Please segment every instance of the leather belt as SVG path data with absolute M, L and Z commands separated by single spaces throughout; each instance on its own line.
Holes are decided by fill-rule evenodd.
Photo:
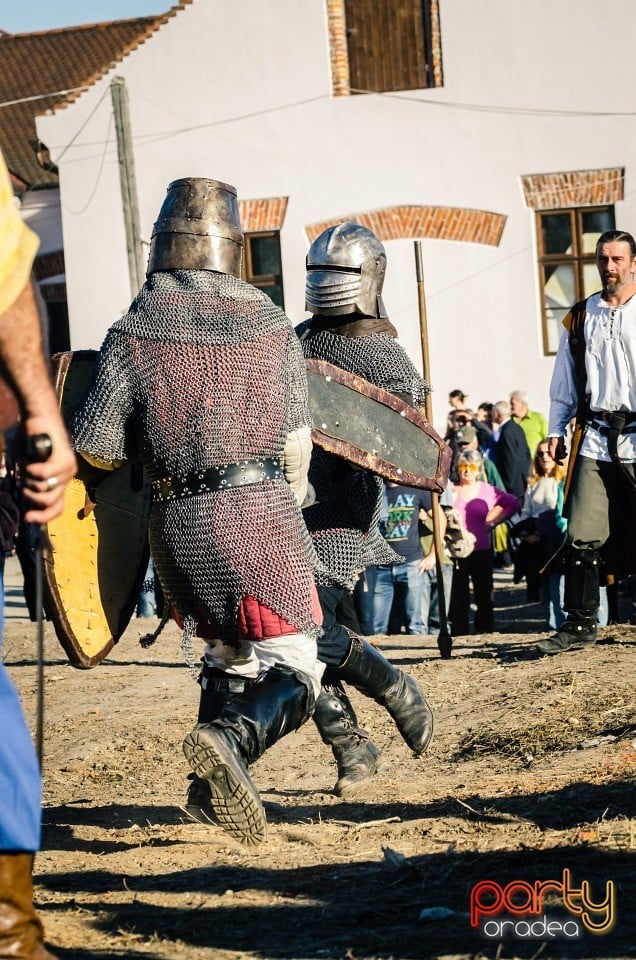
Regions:
M 636 413 L 628 411 L 594 411 L 590 410 L 588 421 L 601 433 L 606 436 L 611 432 L 615 431 L 619 434 L 630 434 L 636 432 Z
M 636 434 L 636 413 L 629 411 L 590 411 L 590 420 L 592 424 L 607 440 L 608 452 L 612 461 L 616 466 L 632 491 L 636 489 L 636 479 L 626 467 L 618 452 L 618 442 L 620 435 Z
M 636 412 L 619 410 L 621 411 L 600 411 L 590 410 L 589 414 L 591 418 L 610 424 L 614 419 L 618 419 L 627 424 L 630 424 L 636 422 Z
M 280 459 L 262 458 L 257 460 L 247 460 L 194 472 L 185 475 L 168 477 L 150 481 L 151 485 L 153 500 L 159 502 L 187 497 L 210 492 L 215 492 L 249 485 L 268 480 L 284 479 Z

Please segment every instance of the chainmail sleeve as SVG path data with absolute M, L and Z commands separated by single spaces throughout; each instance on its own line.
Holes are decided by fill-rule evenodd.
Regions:
M 133 375 L 127 337 L 116 330 L 111 330 L 105 339 L 99 354 L 91 387 L 83 404 L 76 414 L 71 429 L 72 443 L 76 450 L 83 451 L 105 462 L 120 461 L 136 458 L 138 453 L 132 421 L 133 409 Z
M 288 431 L 293 432 L 304 426 L 311 428 L 313 425 L 309 411 L 307 379 L 304 357 L 300 343 L 292 327 L 286 355 L 285 366 L 288 388 L 289 403 L 288 410 Z

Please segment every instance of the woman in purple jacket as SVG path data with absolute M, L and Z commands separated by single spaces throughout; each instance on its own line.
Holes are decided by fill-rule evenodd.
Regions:
M 474 599 L 477 608 L 474 625 L 476 633 L 491 633 L 494 627 L 493 588 L 493 556 L 491 534 L 493 527 L 519 510 L 520 504 L 516 497 L 497 488 L 481 479 L 483 475 L 483 458 L 477 450 L 464 450 L 457 460 L 458 483 L 453 484 L 453 505 L 460 512 L 464 525 L 476 538 L 474 550 L 468 557 L 454 560 L 455 566 L 451 606 L 451 616 L 454 636 L 469 634 L 470 584 L 472 580 Z

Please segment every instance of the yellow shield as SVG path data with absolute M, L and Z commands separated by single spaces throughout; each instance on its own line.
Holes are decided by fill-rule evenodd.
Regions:
M 51 614 L 57 635 L 73 666 L 84 668 L 95 666 L 104 659 L 126 629 L 135 609 L 149 558 L 147 531 L 151 499 L 150 489 L 139 464 L 127 464 L 115 471 L 98 471 L 81 461 L 78 475 L 67 488 L 63 513 L 47 526 L 51 548 L 46 555 L 45 580 L 51 603 Z M 88 391 L 97 354 L 92 350 L 57 355 L 54 359 L 56 387 L 67 426 Z

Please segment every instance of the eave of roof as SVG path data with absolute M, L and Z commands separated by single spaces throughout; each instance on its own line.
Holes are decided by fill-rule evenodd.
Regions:
M 106 22 L 12 35 L 0 30 L 0 54 L 3 66 L 0 76 L 0 145 L 11 174 L 32 189 L 58 186 L 58 176 L 54 169 L 43 169 L 39 163 L 35 117 L 47 111 L 62 109 L 71 103 L 194 0 L 180 0 L 165 13 L 158 16 Z

